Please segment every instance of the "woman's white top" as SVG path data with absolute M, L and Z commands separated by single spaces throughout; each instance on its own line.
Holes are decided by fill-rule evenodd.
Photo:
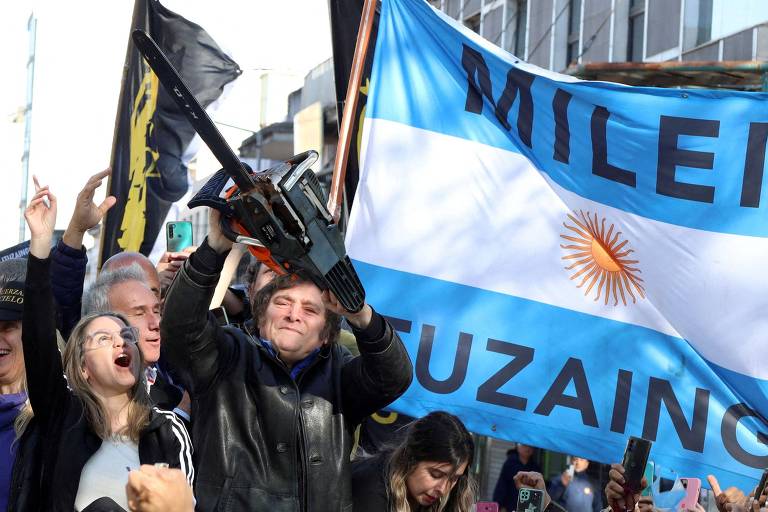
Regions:
M 122 437 L 104 440 L 99 449 L 88 461 L 82 469 L 75 505 L 76 511 L 81 511 L 97 499 L 104 497 L 110 498 L 127 511 L 128 507 L 125 488 L 127 483 L 129 470 L 138 469 L 140 465 L 138 446 L 127 437 Z

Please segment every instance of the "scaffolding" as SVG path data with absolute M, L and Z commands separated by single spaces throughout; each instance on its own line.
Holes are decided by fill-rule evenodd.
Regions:
M 768 62 L 758 61 L 671 61 L 654 63 L 644 62 L 590 63 L 571 65 L 565 73 L 585 80 L 613 82 L 636 86 L 730 89 L 748 91 L 768 91 Z

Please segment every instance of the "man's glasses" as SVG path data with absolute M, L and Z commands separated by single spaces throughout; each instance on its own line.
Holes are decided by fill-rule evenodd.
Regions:
M 89 348 L 100 348 L 106 346 L 113 346 L 115 342 L 115 337 L 119 337 L 127 344 L 137 344 L 139 337 L 139 333 L 137 328 L 130 326 L 122 327 L 119 331 L 99 330 L 86 336 L 85 345 Z

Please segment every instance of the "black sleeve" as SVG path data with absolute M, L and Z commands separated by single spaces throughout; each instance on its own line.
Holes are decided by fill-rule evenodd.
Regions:
M 229 346 L 226 342 L 230 335 L 219 326 L 212 314 L 209 314 L 209 307 L 227 253 L 220 255 L 208 246 L 207 239 L 184 263 L 170 287 L 166 296 L 161 324 L 161 335 L 163 342 L 163 355 L 173 372 L 180 377 L 182 384 L 194 395 L 202 392 L 210 387 L 221 370 L 221 363 Z
M 39 259 L 30 254 L 28 258 L 28 267 L 24 293 L 24 307 L 22 321 L 22 339 L 29 399 L 36 418 L 44 422 L 57 415 L 61 409 L 71 398 L 63 372 L 62 360 L 57 344 L 54 301 L 49 270 L 51 258 Z
M 380 454 L 373 457 L 353 462 L 351 466 L 351 482 L 353 506 L 353 512 L 389 512 L 390 508 L 386 488 L 386 478 L 384 472 L 384 454 Z
M 354 424 L 361 422 L 363 418 L 385 407 L 403 394 L 412 381 L 413 370 L 410 358 L 400 338 L 388 322 L 377 312 L 373 310 L 373 318 L 366 329 L 353 329 L 361 355 L 350 360 L 342 369 L 342 378 L 344 411 Z

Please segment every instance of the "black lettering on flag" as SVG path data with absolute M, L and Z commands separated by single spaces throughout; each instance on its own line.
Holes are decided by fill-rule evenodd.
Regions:
M 636 174 L 630 170 L 626 170 L 608 163 L 607 130 L 607 122 L 610 116 L 610 112 L 604 107 L 600 106 L 596 106 L 591 117 L 591 130 L 593 161 L 593 174 L 632 187 L 636 187 Z
M 453 366 L 450 376 L 443 380 L 438 380 L 432 377 L 429 368 L 436 327 L 425 324 L 422 329 L 417 355 L 415 373 L 420 384 L 429 391 L 439 394 L 449 394 L 460 388 L 466 376 L 473 335 L 461 332 L 459 338 Z
M 580 411 L 584 426 L 599 427 L 594 406 L 587 380 L 581 359 L 569 358 L 541 401 L 534 411 L 535 414 L 547 416 L 551 413 L 555 406 L 562 406 Z M 576 396 L 564 395 L 565 390 L 572 380 L 574 384 Z
M 412 322 L 409 320 L 383 315 L 386 320 L 392 327 L 396 331 L 406 333 L 410 333 L 412 328 Z
M 713 203 L 715 187 L 711 186 L 687 183 L 677 181 L 675 175 L 677 166 L 709 170 L 713 169 L 714 153 L 681 149 L 678 146 L 678 135 L 683 135 L 715 138 L 719 136 L 719 121 L 667 116 L 661 116 L 660 121 L 656 193 L 672 197 L 708 203 Z
M 568 120 L 568 106 L 572 98 L 571 94 L 561 89 L 558 89 L 553 100 L 553 109 L 555 121 L 555 139 L 553 156 L 555 160 L 563 163 L 568 164 L 570 156 L 570 132 Z
M 673 425 L 683 447 L 688 450 L 702 453 L 704 448 L 710 392 L 704 389 L 696 388 L 693 416 L 690 428 L 669 380 L 650 377 L 648 391 L 648 396 L 645 413 L 642 437 L 653 441 L 657 438 L 661 406 L 663 401 L 670 416 Z
M 755 468 L 763 468 L 768 467 L 768 455 L 759 456 L 746 451 L 739 443 L 737 435 L 737 428 L 740 420 L 747 417 L 755 417 L 761 422 L 768 433 L 768 420 L 744 403 L 739 403 L 728 408 L 724 414 L 721 426 L 721 437 L 724 445 L 729 454 L 742 464 Z M 763 444 L 768 444 L 768 434 L 761 432 L 757 432 L 757 441 Z
M 610 431 L 620 433 L 625 432 L 628 413 L 633 373 L 626 370 L 620 369 L 618 373 Z
M 768 123 L 750 123 L 750 127 L 747 148 L 741 197 L 740 206 L 745 207 L 759 207 L 761 194 L 766 152 L 766 143 L 768 140 Z
M 511 361 L 504 366 L 478 388 L 476 397 L 478 401 L 524 411 L 527 404 L 527 399 L 522 397 L 499 392 L 499 389 L 533 361 L 534 352 L 533 348 L 489 338 L 486 349 L 491 352 L 503 354 L 514 357 Z
M 478 51 L 463 43 L 462 65 L 467 75 L 467 95 L 465 103 L 465 111 L 478 114 L 482 113 L 484 96 L 493 107 L 495 115 L 503 127 L 507 130 L 511 130 L 511 125 L 508 120 L 508 115 L 519 91 L 520 97 L 517 123 L 518 135 L 523 143 L 531 149 L 532 145 L 531 139 L 533 120 L 533 100 L 530 89 L 536 76 L 513 67 L 508 70 L 505 87 L 497 103 L 493 98 L 492 83 L 488 67 L 482 54 Z

